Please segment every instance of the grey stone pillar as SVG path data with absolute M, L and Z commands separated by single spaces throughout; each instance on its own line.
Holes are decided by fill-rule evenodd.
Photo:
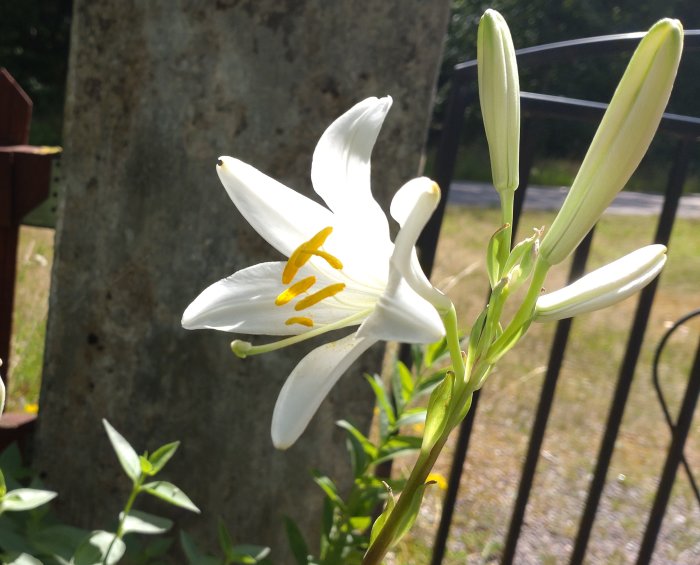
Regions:
M 47 486 L 60 492 L 61 511 L 68 520 L 90 528 L 102 527 L 118 514 L 127 486 L 99 421 L 104 416 L 141 451 L 179 438 L 183 445 L 165 473 L 204 510 L 202 517 L 176 513 L 178 522 L 200 539 L 214 540 L 216 517 L 222 516 L 238 540 L 273 545 L 278 557 L 286 545 L 280 518 L 284 513 L 298 520 L 316 544 L 321 495 L 309 476 L 310 468 L 348 477 L 344 437 L 332 422 L 344 417 L 366 428 L 371 417 L 372 397 L 360 373 L 379 368 L 381 349 L 367 355 L 327 399 L 302 439 L 288 452 L 274 451 L 269 436 L 272 407 L 285 377 L 306 350 L 301 347 L 242 361 L 229 352 L 230 335 L 216 332 L 186 332 L 179 327 L 183 309 L 208 284 L 250 264 L 279 257 L 248 227 L 228 198 L 214 171 L 219 154 L 234 155 L 308 195 L 311 151 L 327 124 L 366 96 L 391 94 L 395 101 L 374 152 L 374 191 L 384 205 L 402 182 L 418 174 L 448 13 L 448 0 L 314 1 L 79 0 L 75 1 L 64 139 L 65 196 L 57 236 L 35 463 Z

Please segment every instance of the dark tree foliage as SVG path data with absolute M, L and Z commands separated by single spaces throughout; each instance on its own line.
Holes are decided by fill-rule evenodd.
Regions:
M 0 66 L 5 67 L 32 99 L 34 104 L 31 137 L 31 143 L 53 145 L 60 144 L 61 131 L 70 29 L 71 0 L 1 0 L 0 5 Z
M 438 96 L 431 141 L 435 142 L 440 132 L 445 101 L 453 68 L 456 63 L 476 58 L 477 30 L 481 14 L 489 7 L 499 10 L 508 22 L 516 49 L 560 41 L 610 34 L 644 31 L 661 18 L 670 17 L 679 19 L 686 29 L 700 29 L 700 3 L 696 0 L 552 0 L 495 0 L 488 2 L 473 0 L 453 0 L 452 13 L 438 87 Z M 609 101 L 629 59 L 630 52 L 611 56 L 601 56 L 534 68 L 520 67 L 521 90 L 525 91 L 550 94 L 601 102 Z M 549 156 L 581 158 L 595 130 L 593 125 L 566 122 L 544 123 L 538 127 L 538 142 L 541 152 Z M 685 51 L 679 72 L 679 76 L 668 108 L 670 112 L 700 117 L 700 65 L 696 52 Z M 477 108 L 472 108 L 467 116 L 468 122 L 465 132 L 466 143 L 483 133 Z M 652 159 L 667 162 L 673 149 L 671 145 L 654 150 Z

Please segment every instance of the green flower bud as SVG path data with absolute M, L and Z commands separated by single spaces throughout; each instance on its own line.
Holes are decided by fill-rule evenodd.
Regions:
M 507 190 L 514 191 L 519 183 L 520 106 L 520 92 L 516 57 L 509 29 L 503 17 L 495 10 L 489 9 L 484 13 L 479 24 L 477 46 L 479 96 L 491 161 L 493 184 L 499 192 Z
M 683 28 L 678 20 L 664 19 L 654 25 L 639 44 L 620 82 L 564 203 L 542 243 L 540 251 L 542 257 L 550 266 L 561 262 L 576 248 L 634 172 L 649 146 L 668 101 L 675 78 L 683 46 Z

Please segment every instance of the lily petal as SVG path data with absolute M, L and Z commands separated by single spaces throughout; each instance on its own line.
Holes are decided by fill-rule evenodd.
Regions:
M 279 395 L 273 412 L 271 432 L 273 444 L 279 449 L 285 449 L 291 446 L 303 432 L 321 403 L 340 377 L 361 354 L 374 344 L 374 340 L 359 338 L 354 333 L 337 341 L 325 344 L 315 349 L 303 358 L 288 377 Z
M 337 217 L 338 223 L 349 222 L 356 227 L 358 214 L 363 218 L 363 229 L 355 232 L 364 232 L 366 240 L 389 240 L 388 222 L 383 212 L 371 193 L 370 175 L 370 160 L 372 151 L 383 122 L 392 104 L 392 100 L 389 96 L 380 99 L 373 97 L 360 102 L 332 123 L 320 138 L 313 156 L 311 175 L 312 183 L 315 190 Z
M 221 156 L 217 165 L 217 173 L 229 196 L 240 212 L 255 230 L 271 245 L 287 257 L 302 243 L 325 227 L 333 225 L 333 214 L 325 207 L 280 183 L 253 167 L 239 160 L 229 157 Z
M 536 321 L 550 321 L 563 319 L 605 308 L 629 297 L 647 285 L 661 272 L 666 260 L 666 248 L 658 243 L 641 248 L 586 275 L 566 287 L 539 297 L 536 306 Z
M 411 180 L 407 183 L 397 192 L 392 201 L 390 209 L 391 216 L 401 225 L 401 229 L 397 235 L 395 242 L 395 247 L 391 260 L 391 266 L 399 271 L 413 290 L 436 308 L 443 310 L 450 309 L 451 301 L 441 292 L 432 285 L 422 270 L 415 251 L 415 245 L 419 236 L 435 209 L 440 199 L 440 191 L 438 185 L 430 179 L 423 177 Z
M 342 297 L 329 299 L 314 306 L 311 314 L 294 311 L 294 302 L 278 307 L 274 299 L 288 287 L 280 282 L 285 263 L 279 262 L 269 262 L 255 265 L 239 271 L 209 286 L 190 304 L 183 314 L 182 324 L 185 329 L 208 329 L 249 334 L 276 335 L 296 335 L 310 329 L 300 325 L 286 325 L 285 321 L 294 316 L 310 315 L 316 327 L 337 322 L 355 311 L 367 309 L 375 299 L 351 288 L 344 292 Z M 323 278 L 322 274 L 309 268 L 300 271 L 300 278 L 315 275 L 319 289 L 336 281 Z

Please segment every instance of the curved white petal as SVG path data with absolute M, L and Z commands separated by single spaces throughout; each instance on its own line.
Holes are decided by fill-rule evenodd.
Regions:
M 409 287 L 405 280 L 399 278 L 398 283 L 391 282 L 387 292 L 382 295 L 377 303 L 374 311 L 362 324 L 358 330 L 358 336 L 375 340 L 396 341 L 407 343 L 432 343 L 440 339 L 445 333 L 444 326 L 436 309 Z
M 305 316 L 312 319 L 316 327 L 336 322 L 356 312 L 370 308 L 376 299 L 376 295 L 371 295 L 349 288 L 335 297 L 331 297 L 305 310 L 295 311 L 296 300 L 283 306 L 275 306 L 275 299 L 288 285 L 281 284 L 281 275 L 285 264 L 281 262 L 269 262 L 255 265 L 239 271 L 228 277 L 209 286 L 190 304 L 183 314 L 182 324 L 185 329 L 214 329 L 224 331 L 251 334 L 278 335 L 295 335 L 311 329 L 298 324 L 286 325 L 285 321 L 294 316 Z M 309 267 L 299 271 L 299 279 L 312 275 L 317 276 L 317 282 L 309 291 L 313 292 L 338 281 L 324 278 L 322 274 Z
M 440 198 L 440 190 L 436 183 L 425 177 L 421 177 L 412 180 L 407 183 L 397 192 L 392 201 L 390 211 L 393 218 L 401 225 L 401 229 L 397 235 L 393 254 L 391 260 L 391 267 L 397 269 L 414 291 L 437 308 L 448 309 L 451 305 L 449 299 L 432 285 L 423 272 L 415 252 L 415 244 L 421 232 L 437 206 Z
M 221 156 L 217 165 L 217 173 L 228 194 L 240 212 L 255 230 L 269 243 L 287 257 L 302 243 L 324 228 L 333 224 L 333 214 L 321 205 L 282 184 L 246 163 L 230 157 Z
M 602 309 L 625 299 L 640 290 L 648 284 L 661 272 L 666 260 L 666 246 L 654 244 L 639 249 L 588 274 L 571 284 L 559 290 L 540 296 L 537 301 L 535 315 L 537 321 L 554 321 Z
M 273 414 L 271 432 L 273 444 L 279 449 L 285 449 L 291 446 L 303 432 L 325 397 L 340 377 L 360 355 L 373 344 L 374 340 L 359 338 L 354 333 L 337 341 L 320 346 L 303 358 L 288 377 L 278 397 Z
M 369 98 L 357 104 L 332 123 L 320 138 L 313 156 L 311 176 L 314 189 L 334 213 L 340 223 L 347 221 L 357 224 L 358 216 L 362 218 L 364 232 L 371 238 L 384 240 L 389 238 L 388 224 L 384 214 L 372 195 L 370 179 L 371 174 L 370 159 L 374 145 L 384 120 L 392 104 L 392 99 L 388 96 L 380 99 Z

